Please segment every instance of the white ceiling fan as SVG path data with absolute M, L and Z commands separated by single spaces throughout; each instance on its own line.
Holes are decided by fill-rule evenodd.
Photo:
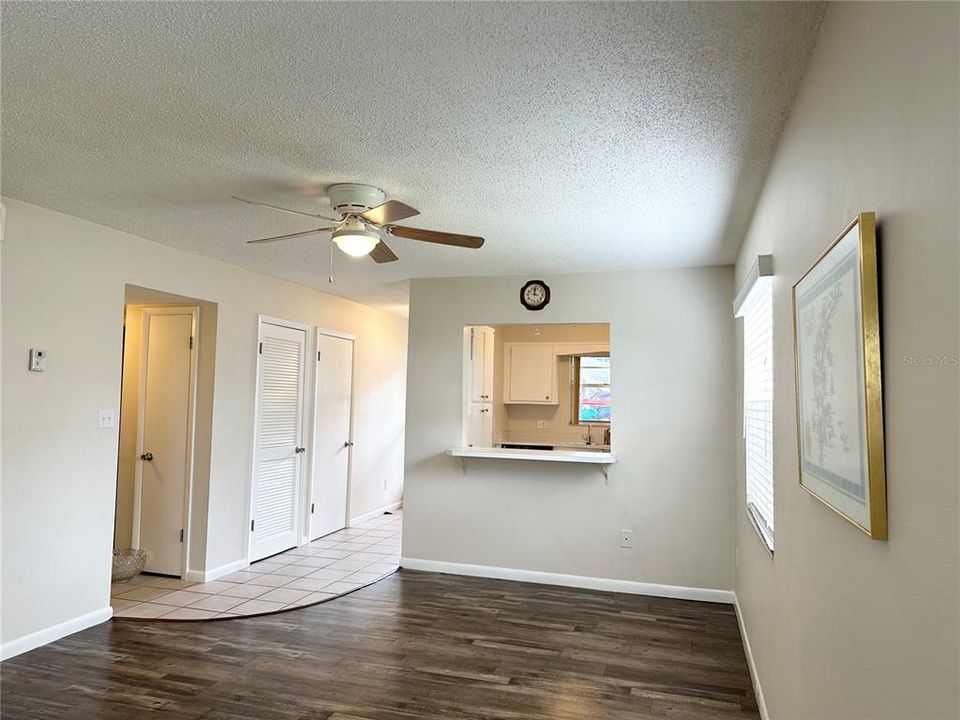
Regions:
M 330 225 L 299 232 L 248 241 L 248 245 L 269 243 L 331 232 L 332 241 L 344 252 L 357 257 L 368 255 L 377 263 L 395 262 L 398 257 L 383 240 L 386 235 L 432 243 L 475 249 L 480 248 L 484 243 L 483 237 L 448 233 L 396 225 L 395 221 L 418 215 L 419 211 L 399 201 L 386 199 L 385 192 L 375 187 L 361 184 L 343 183 L 330 186 L 327 191 L 332 206 L 339 218 L 299 211 L 234 196 L 236 200 L 289 213 L 326 221 Z

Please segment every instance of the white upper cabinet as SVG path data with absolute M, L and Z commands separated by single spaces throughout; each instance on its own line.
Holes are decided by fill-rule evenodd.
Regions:
M 470 400 L 477 402 L 487 402 L 492 400 L 492 394 L 494 367 L 494 349 L 495 333 L 493 328 L 482 326 L 469 328 L 468 344 L 470 375 L 468 380 L 470 387 Z
M 541 404 L 554 405 L 559 403 L 557 369 L 557 359 L 553 345 L 545 343 L 504 344 L 504 402 L 510 404 Z
M 464 353 L 465 357 L 464 372 L 464 444 L 469 447 L 493 447 L 493 411 L 492 406 L 494 369 L 495 329 L 484 326 L 465 327 L 464 340 Z

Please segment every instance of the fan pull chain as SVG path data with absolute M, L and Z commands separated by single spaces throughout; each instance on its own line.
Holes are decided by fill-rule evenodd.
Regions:
M 329 273 L 328 282 L 333 285 L 334 281 L 334 243 L 332 239 L 330 241 L 330 254 Z

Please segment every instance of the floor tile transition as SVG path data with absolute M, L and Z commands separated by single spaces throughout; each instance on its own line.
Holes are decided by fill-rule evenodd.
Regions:
M 210 582 L 196 583 L 170 577 L 142 574 L 129 581 L 111 583 L 111 605 L 116 618 L 179 620 L 219 619 L 255 615 L 310 605 L 336 597 L 383 578 L 397 570 L 399 565 L 402 524 L 402 513 L 398 510 L 323 537 L 308 544 L 252 564 L 247 568 Z

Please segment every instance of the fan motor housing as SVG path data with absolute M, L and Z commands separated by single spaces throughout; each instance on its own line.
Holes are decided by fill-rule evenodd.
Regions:
M 368 185 L 348 183 L 343 183 L 330 186 L 327 191 L 331 206 L 336 211 L 342 214 L 358 214 L 382 204 L 386 198 L 385 194 L 381 189 Z

